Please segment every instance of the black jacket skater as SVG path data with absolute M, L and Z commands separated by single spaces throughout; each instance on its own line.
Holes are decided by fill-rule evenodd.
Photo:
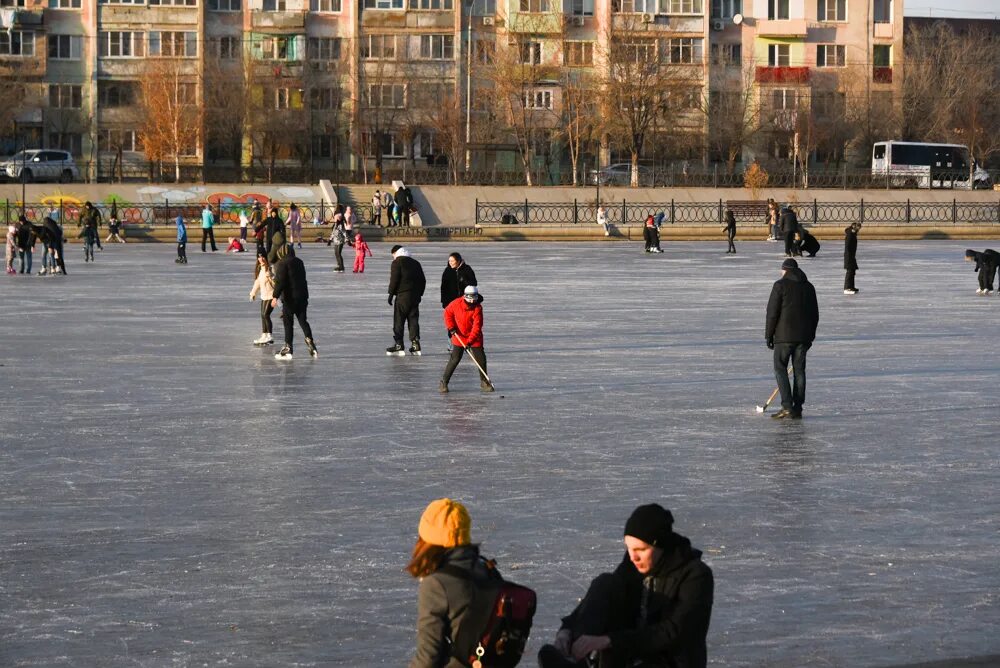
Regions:
M 799 234 L 801 238 L 800 249 L 803 252 L 807 253 L 810 257 L 815 255 L 820 250 L 820 244 L 817 239 L 806 230 L 800 226 Z
M 420 264 L 416 259 L 408 256 L 395 257 L 391 264 L 388 294 L 398 297 L 405 294 L 412 303 L 418 304 L 426 289 L 426 280 Z
M 848 271 L 857 271 L 859 267 L 856 260 L 857 240 L 857 233 L 852 226 L 847 226 L 845 230 L 844 263 L 844 269 Z
M 773 284 L 766 312 L 766 326 L 765 337 L 769 339 L 773 337 L 775 343 L 813 343 L 819 319 L 818 304 L 815 290 L 801 269 L 793 268 L 786 271 L 785 275 Z
M 463 262 L 457 269 L 453 269 L 449 266 L 446 267 L 442 276 L 441 289 L 441 300 L 442 308 L 446 308 L 453 300 L 463 295 L 466 287 L 478 285 L 476 276 L 472 268 L 467 264 Z
M 305 267 L 301 259 L 290 254 L 275 265 L 274 298 L 279 299 L 292 311 L 297 311 L 307 306 L 309 298 Z

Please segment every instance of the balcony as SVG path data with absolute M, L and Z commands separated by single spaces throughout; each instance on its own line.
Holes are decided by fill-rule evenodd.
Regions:
M 806 67 L 769 67 L 757 66 L 755 73 L 755 82 L 762 84 L 804 84 L 809 82 L 810 76 L 810 68 Z
M 35 11 L 19 9 L 14 12 L 13 24 L 13 28 L 37 28 L 43 24 L 43 14 L 41 10 Z
M 305 12 L 298 11 L 276 12 L 253 11 L 251 14 L 252 18 L 252 25 L 253 29 L 270 30 L 303 30 L 305 25 Z
M 46 65 L 47 59 L 43 57 L 38 57 L 34 58 L 13 56 L 0 56 L 0 76 L 18 79 L 24 79 L 44 76 L 46 73 Z
M 874 38 L 879 39 L 892 39 L 894 36 L 894 24 L 890 22 L 876 22 L 874 25 Z
M 886 67 L 874 66 L 872 73 L 872 79 L 873 83 L 886 84 L 891 84 L 893 79 L 892 72 L 893 67 Z
M 757 34 L 761 37 L 782 37 L 786 38 L 795 37 L 805 38 L 807 34 L 807 24 L 805 19 L 782 19 L 780 20 L 757 20 Z

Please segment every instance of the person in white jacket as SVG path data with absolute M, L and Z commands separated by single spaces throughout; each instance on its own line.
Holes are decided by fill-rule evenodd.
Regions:
M 259 291 L 261 299 L 261 314 L 262 332 L 261 336 L 253 341 L 254 346 L 264 346 L 274 344 L 271 314 L 273 310 L 272 304 L 274 287 L 274 280 L 270 266 L 265 255 L 258 255 L 255 270 L 255 280 L 249 296 L 252 302 Z
M 606 236 L 610 236 L 610 226 L 609 226 L 606 208 L 603 206 L 599 206 L 597 213 L 597 223 L 603 227 L 605 237 Z

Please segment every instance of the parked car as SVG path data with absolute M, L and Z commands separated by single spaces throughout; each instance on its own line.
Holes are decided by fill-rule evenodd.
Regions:
M 0 171 L 10 179 L 18 182 L 22 180 L 22 168 L 24 182 L 45 181 L 58 181 L 63 183 L 80 180 L 80 174 L 72 155 L 66 151 L 50 149 L 33 149 L 21 151 L 0 163 Z
M 615 163 L 599 170 L 590 170 L 590 182 L 595 185 L 622 186 L 629 186 L 631 183 L 631 163 Z M 651 169 L 640 164 L 638 168 L 639 186 L 648 186 L 652 185 L 653 177 L 653 173 Z

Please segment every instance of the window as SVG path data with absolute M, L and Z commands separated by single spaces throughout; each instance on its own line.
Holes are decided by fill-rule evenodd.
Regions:
M 116 108 L 132 106 L 137 103 L 139 87 L 137 82 L 129 81 L 98 81 L 98 106 L 104 108 Z
M 817 52 L 816 63 L 817 67 L 845 67 L 846 49 L 845 45 L 817 45 Z
M 310 11 L 317 12 L 336 13 L 341 11 L 341 0 L 310 0 Z
M 768 0 L 768 19 L 773 20 L 785 20 L 790 19 L 789 0 Z
M 265 36 L 254 47 L 255 57 L 264 60 L 271 60 L 294 61 L 299 60 L 296 39 L 294 36 Z
M 594 0 L 572 0 L 572 14 L 575 16 L 594 16 Z
M 149 6 L 196 6 L 197 0 L 148 0 Z
M 105 57 L 115 57 L 128 58 L 143 57 L 144 51 L 143 33 L 131 31 L 108 31 L 99 33 L 99 55 Z
M 817 17 L 819 21 L 835 21 L 842 22 L 847 20 L 847 0 L 817 0 Z
M 339 109 L 341 105 L 339 88 L 334 87 L 327 87 L 323 88 L 314 88 L 310 90 L 310 108 L 314 110 L 328 110 Z
M 475 16 L 494 16 L 496 13 L 496 0 L 473 0 L 473 5 L 472 14 Z
M 25 0 L 0 0 L 0 7 L 9 8 L 25 7 Z
M 536 13 L 549 12 L 549 4 L 548 0 L 519 0 L 520 12 Z
M 49 0 L 48 5 L 49 9 L 81 9 L 81 0 Z
M 397 9 L 403 9 L 403 0 L 364 0 L 364 9 L 378 9 L 382 10 Z
M 846 97 L 844 93 L 833 91 L 815 92 L 812 97 L 812 109 L 816 115 L 822 117 L 841 116 L 846 112 Z
M 542 57 L 542 43 L 533 41 L 528 41 L 520 44 L 519 54 L 521 64 L 532 65 L 540 65 Z
M 669 91 L 666 96 L 666 106 L 671 109 L 676 110 L 690 110 L 700 108 L 701 102 L 701 92 L 699 88 L 693 87 L 684 87 Z
M 742 0 L 712 0 L 712 18 L 730 19 L 736 14 L 742 14 Z
M 369 103 L 372 108 L 405 108 L 406 86 L 403 84 L 371 84 L 369 87 Z
M 335 37 L 333 38 L 309 38 L 308 43 L 308 55 L 309 59 L 327 61 L 339 60 L 341 56 L 341 38 Z
M 661 13 L 674 14 L 703 14 L 703 0 L 660 0 Z
M 334 159 L 339 155 L 337 135 L 329 134 L 323 134 L 321 135 L 313 135 L 312 140 L 312 157 L 315 159 Z
M 98 0 L 102 4 L 145 4 L 145 0 Z
M 367 140 L 365 143 L 369 155 L 374 154 L 375 146 L 379 147 L 381 155 L 385 157 L 396 158 L 400 158 L 405 157 L 405 144 L 400 136 L 395 133 L 384 131 L 380 133 L 370 132 L 365 136 Z
M 413 10 L 453 10 L 453 0 L 410 0 L 409 7 Z
M 653 14 L 657 12 L 657 0 L 612 0 L 612 7 L 614 12 L 621 13 L 646 13 Z
M 211 11 L 241 11 L 241 0 L 208 0 L 208 9 Z
M 786 67 L 790 66 L 790 45 L 786 44 L 770 44 L 768 47 L 768 66 L 773 67 Z
M 286 0 L 263 0 L 262 5 L 262 10 L 274 12 L 275 11 L 286 11 Z
M 48 37 L 48 57 L 51 59 L 64 59 L 77 60 L 81 58 L 82 36 L 68 35 L 50 34 Z
M 771 90 L 771 108 L 776 111 L 781 110 L 786 111 L 795 109 L 797 97 L 795 89 L 783 89 L 779 88 Z
M 274 109 L 289 109 L 289 88 L 277 88 L 275 91 L 275 100 Z
M 525 109 L 552 109 L 552 92 L 549 90 L 536 90 L 524 90 L 522 102 Z
M 78 133 L 52 132 L 49 135 L 49 147 L 55 149 L 66 151 L 75 157 L 82 157 L 82 135 Z
M 419 35 L 420 45 L 419 58 L 425 60 L 452 60 L 454 56 L 454 35 Z
M 67 108 L 78 109 L 82 108 L 82 87 L 79 85 L 55 84 L 49 84 L 49 107 L 54 108 Z
M 197 57 L 197 32 L 165 31 L 150 31 L 148 39 L 149 43 L 148 56 L 153 57 Z
M 433 157 L 437 151 L 434 141 L 435 136 L 434 132 L 425 130 L 417 133 L 414 138 L 413 153 L 414 157 Z
M 892 9 L 892 0 L 874 0 L 874 23 L 891 23 L 893 14 Z
M 0 31 L 0 55 L 28 57 L 34 55 L 35 32 L 9 31 Z
M 564 63 L 566 66 L 581 67 L 586 67 L 593 66 L 593 49 L 594 45 L 592 42 L 576 41 L 564 42 Z
M 657 59 L 656 57 L 657 49 L 655 40 L 643 40 L 641 41 L 621 43 L 613 47 L 613 56 L 614 60 L 620 63 L 634 63 L 639 64 L 652 63 L 656 63 Z
M 197 104 L 197 85 L 192 82 L 178 82 L 176 90 L 178 103 L 184 105 L 192 105 Z
M 673 38 L 666 41 L 666 62 L 674 64 L 690 64 L 701 63 L 703 59 L 703 51 L 702 47 L 703 41 L 701 38 Z
M 236 36 L 223 36 L 216 38 L 215 44 L 217 49 L 217 55 L 220 59 L 227 60 L 232 60 L 239 59 L 241 52 L 241 38 Z
M 98 151 L 115 151 L 119 149 L 126 151 L 136 152 L 142 150 L 142 145 L 136 130 L 126 129 L 109 129 L 105 128 L 100 130 L 98 134 Z
M 495 42 L 488 40 L 477 40 L 475 43 L 475 57 L 477 62 L 484 64 L 490 64 L 494 62 L 495 56 Z
M 393 35 L 370 35 L 361 39 L 361 58 L 369 60 L 394 60 L 396 57 L 396 37 Z
M 735 43 L 727 44 L 711 44 L 711 60 L 713 65 L 732 66 L 741 66 L 741 44 Z
M 891 45 L 873 45 L 873 67 L 891 67 L 892 63 L 891 54 Z

